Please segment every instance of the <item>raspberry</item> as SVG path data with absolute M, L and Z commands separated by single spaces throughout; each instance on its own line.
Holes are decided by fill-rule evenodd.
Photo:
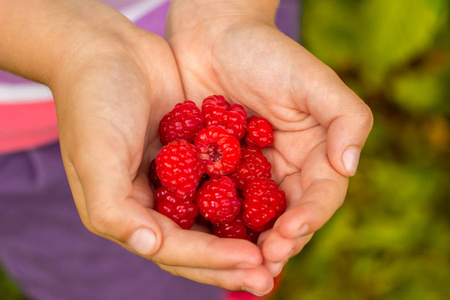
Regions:
M 238 215 L 232 222 L 226 223 L 217 224 L 213 226 L 213 234 L 219 237 L 230 238 L 246 239 L 247 237 L 247 229 L 243 220 L 242 215 Z
M 248 133 L 245 139 L 246 143 L 251 146 L 256 146 L 264 148 L 273 144 L 273 130 L 271 125 L 265 118 L 259 117 L 252 117 L 248 119 L 247 128 Z
M 235 187 L 231 179 L 225 176 L 218 178 L 213 178 L 205 182 L 199 190 L 198 190 L 196 202 L 201 215 L 212 223 L 214 224 L 223 223 L 231 223 L 241 211 L 241 205 L 236 193 Z
M 228 103 L 223 96 L 219 95 L 213 95 L 203 100 L 202 109 L 203 114 L 204 118 L 204 122 L 206 127 L 214 125 L 227 130 L 229 133 L 239 140 L 244 136 L 246 129 L 246 125 L 247 115 L 245 111 L 243 106 L 239 104 L 232 104 Z
M 182 196 L 180 196 L 172 192 L 166 187 L 159 187 L 155 192 L 155 199 L 157 203 L 157 211 L 173 220 L 176 223 L 183 229 L 187 229 L 191 227 L 195 224 L 195 219 L 198 214 L 198 210 L 196 206 L 193 202 L 196 196 L 195 192 L 193 193 Z
M 261 148 L 254 146 L 250 146 L 244 145 L 241 149 L 241 157 L 244 159 L 252 156 L 255 154 L 263 155 Z
M 156 170 L 156 163 L 155 159 L 153 159 L 150 164 L 149 175 L 150 182 L 152 183 L 154 188 L 156 189 L 162 186 L 161 182 L 157 175 Z
M 238 140 L 232 136 L 225 130 L 216 126 L 211 126 L 201 130 L 197 135 L 194 142 L 199 156 L 205 163 L 205 173 L 211 176 L 216 176 L 225 175 L 233 171 L 238 166 L 241 154 L 241 148 Z
M 273 217 L 275 218 L 270 219 L 270 221 L 259 227 L 255 227 L 251 229 L 252 231 L 256 233 L 260 233 L 272 228 L 274 225 L 277 219 L 277 216 Z
M 179 139 L 185 139 L 192 143 L 195 136 L 203 127 L 203 117 L 202 113 L 195 103 L 189 100 L 185 100 L 183 103 L 179 103 L 168 113 L 164 116 L 160 122 L 158 131 L 162 144 L 165 145 L 172 141 Z
M 271 175 L 271 165 L 268 161 L 263 155 L 256 152 L 250 152 L 246 149 L 242 151 L 242 156 L 241 162 L 236 169 L 236 170 L 229 174 L 229 176 L 233 181 L 238 189 L 244 190 L 247 185 L 254 179 L 259 178 L 270 179 Z
M 286 208 L 286 204 L 285 193 L 281 190 L 279 190 L 275 181 L 268 179 L 254 179 L 249 183 L 244 191 L 243 212 L 243 217 L 247 226 L 253 230 L 257 230 L 276 217 L 282 214 Z
M 257 243 L 260 233 L 261 232 L 257 232 L 252 230 L 248 228 L 247 229 L 247 239 L 255 244 Z
M 203 174 L 203 164 L 197 155 L 197 153 L 194 146 L 185 140 L 176 140 L 163 147 L 156 157 L 156 171 L 162 185 L 179 195 L 184 195 L 189 194 L 195 191 Z

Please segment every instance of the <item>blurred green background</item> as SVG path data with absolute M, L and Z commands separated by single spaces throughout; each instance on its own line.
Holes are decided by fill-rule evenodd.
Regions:
M 406 299 L 411 300 L 450 299 L 450 87 L 450 29 L 448 0 L 304 0 L 303 43 L 306 48 L 335 70 L 338 74 L 372 109 L 374 116 L 374 126 L 363 151 L 357 175 L 351 179 L 346 202 L 327 225 L 316 233 L 311 242 L 287 265 L 284 282 L 273 299 L 300 300 L 349 299 Z
M 272 300 L 391 299 L 426 300 L 431 299 L 450 299 L 450 81 L 450 30 L 449 0 L 304 0 L 303 45 L 334 70 L 373 110 L 375 124 L 363 151 L 357 175 L 351 179 L 346 202 L 327 225 L 319 231 L 301 253 L 288 263 L 282 284 Z M 20 292 L 8 278 L 0 272 L 0 299 L 9 300 L 24 299 Z

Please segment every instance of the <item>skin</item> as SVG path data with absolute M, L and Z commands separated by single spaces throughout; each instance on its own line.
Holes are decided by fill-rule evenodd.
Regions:
M 167 35 L 177 61 L 186 95 L 190 99 L 203 99 L 210 94 L 222 94 L 232 102 L 242 104 L 250 114 L 265 117 L 274 127 L 274 146 L 264 152 L 273 166 L 273 177 L 286 193 L 288 204 L 287 212 L 278 219 L 273 229 L 263 233 L 258 243 L 264 258 L 264 264 L 273 276 L 277 276 L 288 259 L 299 252 L 311 238 L 313 233 L 323 226 L 326 222 L 343 203 L 348 185 L 347 177 L 354 174 L 354 170 L 347 170 L 342 160 L 344 151 L 349 148 L 359 153 L 372 126 L 372 116 L 369 108 L 338 77 L 334 72 L 294 41 L 282 34 L 274 25 L 275 1 L 241 1 L 211 2 L 198 0 L 188 3 L 184 1 L 174 1 L 169 15 Z
M 48 85 L 53 93 L 56 105 L 62 157 L 77 209 L 86 228 L 157 264 L 164 270 L 193 280 L 234 290 L 247 290 L 259 295 L 267 294 L 273 288 L 273 279 L 288 259 L 300 251 L 315 231 L 323 225 L 343 202 L 351 172 L 347 171 L 342 160 L 344 150 L 350 148 L 360 151 L 371 128 L 372 117 L 369 109 L 331 70 L 300 46 L 279 32 L 273 24 L 276 1 L 173 1 L 168 20 L 168 41 L 138 28 L 112 8 L 96 1 L 29 1 L 2 1 L 0 9 L 0 36 L 9 43 L 0 43 L 0 68 Z M 223 94 L 231 101 L 247 106 L 249 114 L 266 117 L 275 127 L 275 145 L 266 154 L 273 166 L 273 176 L 287 195 L 289 208 L 272 229 L 262 234 L 257 246 L 245 240 L 220 239 L 198 229 L 183 231 L 173 222 L 152 209 L 154 200 L 148 180 L 149 164 L 160 148 L 157 133 L 158 121 L 177 103 L 187 98 L 198 102 L 210 94 Z M 154 234 L 153 243 L 136 248 L 137 234 L 146 230 Z

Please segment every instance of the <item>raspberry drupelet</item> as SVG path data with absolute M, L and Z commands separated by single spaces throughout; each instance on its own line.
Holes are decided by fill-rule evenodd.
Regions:
M 179 103 L 168 113 L 163 117 L 159 124 L 158 132 L 160 136 L 160 139 L 163 145 L 167 145 L 170 142 L 179 139 L 185 139 L 192 143 L 195 136 L 203 127 L 203 115 L 201 111 L 193 101 L 186 100 L 182 103 Z
M 185 140 L 176 140 L 163 147 L 156 157 L 156 173 L 162 185 L 168 188 L 173 192 L 180 196 L 189 194 L 195 192 L 198 186 L 203 173 L 203 163 L 197 154 L 195 147 Z
M 241 210 L 241 204 L 237 196 L 235 187 L 231 179 L 226 176 L 223 176 L 219 178 L 212 178 L 204 183 L 197 192 L 197 197 L 196 201 L 200 214 L 207 220 L 209 220 L 212 224 L 227 223 L 232 222 Z
M 212 95 L 203 100 L 202 107 L 202 111 L 204 118 L 205 128 L 212 125 L 217 126 L 226 130 L 233 136 L 239 140 L 243 137 L 246 131 L 247 115 L 243 106 L 239 104 L 234 104 L 230 105 L 230 103 L 226 101 L 224 97 L 220 95 Z

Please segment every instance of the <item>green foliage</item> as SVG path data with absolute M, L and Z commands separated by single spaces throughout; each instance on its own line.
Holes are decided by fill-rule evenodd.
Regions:
M 450 108 L 450 53 L 449 4 L 447 0 L 320 0 L 305 0 L 303 30 L 305 47 L 336 71 L 341 77 L 373 109 L 375 124 L 364 149 L 357 175 L 351 179 L 346 202 L 330 221 L 319 231 L 301 253 L 288 263 L 281 287 L 272 298 L 285 300 L 350 299 L 450 299 L 450 173 Z
M 7 275 L 3 273 L 1 269 L 0 270 L 0 299 L 5 300 L 24 300 L 26 299 L 23 295 L 22 293 L 17 287 L 7 276 Z

